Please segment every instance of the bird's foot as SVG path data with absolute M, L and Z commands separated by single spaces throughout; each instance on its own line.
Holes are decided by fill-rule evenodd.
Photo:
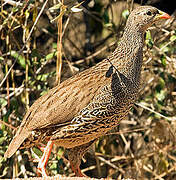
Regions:
M 71 163 L 71 167 L 77 177 L 88 177 L 83 173 L 82 173 L 79 167 L 80 166 L 76 166 L 76 169 Z
M 48 141 L 47 145 L 44 149 L 44 152 L 40 160 L 39 159 L 38 168 L 38 175 L 42 175 L 42 177 L 46 177 L 47 175 L 46 170 L 46 166 L 49 159 L 50 154 L 53 146 L 53 142 L 52 141 Z

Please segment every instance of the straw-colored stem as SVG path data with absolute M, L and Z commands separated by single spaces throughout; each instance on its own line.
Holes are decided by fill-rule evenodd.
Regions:
M 58 20 L 58 33 L 57 48 L 57 54 L 56 69 L 56 84 L 59 84 L 61 79 L 61 75 L 62 63 L 62 15 Z M 62 11 L 62 6 L 61 8 L 61 13 Z M 62 4 L 63 4 L 63 0 L 62 0 Z

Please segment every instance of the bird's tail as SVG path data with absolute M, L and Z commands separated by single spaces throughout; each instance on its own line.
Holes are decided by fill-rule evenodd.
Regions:
M 13 155 L 23 142 L 31 133 L 31 131 L 30 131 L 25 128 L 20 126 L 16 134 L 10 144 L 7 150 L 4 155 L 4 157 L 9 158 Z

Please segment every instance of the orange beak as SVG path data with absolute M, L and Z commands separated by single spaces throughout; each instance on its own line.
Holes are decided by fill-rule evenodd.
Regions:
M 159 19 L 167 19 L 171 18 L 171 16 L 164 12 L 159 10 L 159 14 L 155 16 L 157 17 L 154 18 Z

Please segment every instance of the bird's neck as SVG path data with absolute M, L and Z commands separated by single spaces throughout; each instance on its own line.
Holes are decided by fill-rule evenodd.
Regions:
M 112 56 L 115 58 L 112 58 L 112 62 L 116 67 L 119 71 L 121 73 L 127 77 L 129 79 L 138 85 L 139 84 L 142 64 L 143 56 L 143 45 L 144 41 L 143 37 L 143 33 L 139 31 L 133 26 L 132 27 L 128 26 L 129 27 L 125 29 L 123 36 L 118 46 Z

